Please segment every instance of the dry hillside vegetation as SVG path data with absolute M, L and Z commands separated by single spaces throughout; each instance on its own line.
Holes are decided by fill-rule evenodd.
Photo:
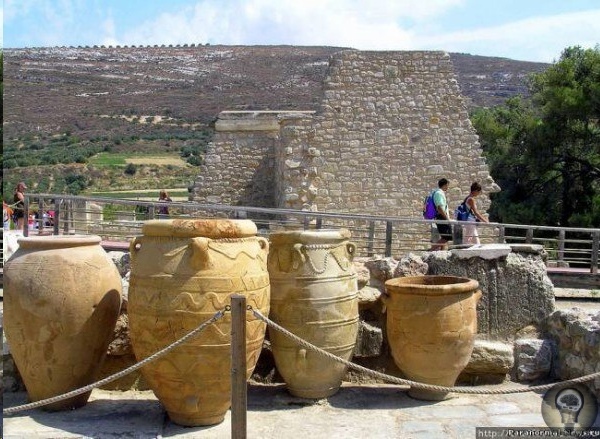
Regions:
M 22 179 L 30 183 L 30 192 L 89 192 L 111 188 L 187 187 L 194 179 L 205 149 L 213 134 L 212 124 L 220 111 L 228 110 L 319 110 L 330 55 L 344 48 L 332 47 L 267 46 L 186 46 L 180 47 L 114 47 L 4 49 L 4 197 L 9 197 L 15 183 Z M 527 93 L 526 78 L 529 73 L 543 70 L 547 65 L 463 54 L 450 54 L 462 89 L 470 106 L 489 106 L 501 103 L 509 96 Z M 103 153 L 129 155 L 122 163 L 95 163 L 93 157 Z

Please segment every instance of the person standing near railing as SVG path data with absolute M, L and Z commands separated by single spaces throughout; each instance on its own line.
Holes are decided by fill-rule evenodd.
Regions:
M 469 215 L 467 219 L 469 224 L 463 226 L 463 243 L 470 244 L 480 244 L 476 222 L 483 222 L 487 223 L 489 221 L 478 211 L 475 198 L 482 193 L 482 186 L 477 182 L 473 182 L 470 188 L 470 193 L 464 201 L 464 203 L 469 210 Z
M 16 229 L 22 231 L 24 227 L 25 221 L 25 196 L 24 192 L 27 188 L 24 182 L 19 182 L 16 187 L 14 191 L 13 198 L 13 203 L 14 217 L 16 221 Z
M 159 212 L 158 210 L 159 218 L 159 219 L 164 218 L 168 218 L 169 214 L 169 208 L 167 204 L 165 204 L 172 201 L 172 200 L 169 196 L 166 190 L 161 190 L 159 193 L 159 198 L 158 202 L 164 203 L 159 206 Z

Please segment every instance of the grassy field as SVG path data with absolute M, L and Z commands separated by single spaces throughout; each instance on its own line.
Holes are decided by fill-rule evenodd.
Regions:
M 124 199 L 131 199 L 149 201 L 156 201 L 158 198 L 158 190 L 146 190 L 122 191 L 104 191 L 92 192 L 85 194 L 91 196 Z M 174 201 L 187 201 L 188 197 L 188 193 L 187 188 L 176 188 L 170 189 L 166 188 L 169 195 Z
M 74 193 L 82 195 L 136 199 L 147 201 L 157 201 L 159 190 L 166 189 L 174 201 L 187 201 L 189 195 L 187 189 L 199 174 L 201 168 L 185 163 L 176 152 L 162 154 L 155 151 L 148 154 L 137 152 L 100 153 L 90 158 L 88 163 L 61 164 L 23 167 L 4 170 L 3 198 L 8 201 L 12 198 L 12 191 L 18 181 L 26 181 L 30 193 Z M 85 185 L 75 192 L 67 185 L 80 182 Z
M 186 162 L 182 160 L 180 156 L 175 154 L 166 154 L 162 155 L 156 154 L 151 154 L 113 153 L 103 152 L 94 156 L 89 159 L 89 164 L 96 167 L 107 166 L 124 166 L 130 163 L 136 164 L 159 165 L 186 166 Z

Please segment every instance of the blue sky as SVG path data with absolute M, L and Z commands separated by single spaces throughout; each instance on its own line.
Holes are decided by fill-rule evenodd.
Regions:
M 569 46 L 595 47 L 600 41 L 600 1 L 595 0 L 185 0 L 4 0 L 1 11 L 3 27 L 2 48 L 54 46 L 131 45 L 178 44 L 272 45 L 276 44 L 344 46 L 364 50 L 441 50 L 532 61 L 551 62 L 558 59 L 563 49 Z

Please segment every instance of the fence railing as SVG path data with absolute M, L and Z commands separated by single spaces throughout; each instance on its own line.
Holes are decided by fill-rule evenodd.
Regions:
M 203 204 L 191 202 L 171 202 L 167 204 L 159 202 L 137 200 L 50 194 L 29 194 L 25 201 L 25 208 L 30 221 L 25 223 L 22 234 L 97 234 L 105 241 L 128 241 L 135 236 L 140 235 L 143 222 L 150 219 L 171 218 L 251 218 L 257 225 L 260 235 L 266 236 L 272 231 L 288 229 L 348 228 L 352 234 L 352 240 L 357 244 L 357 254 L 361 256 L 381 255 L 399 257 L 408 253 L 427 250 L 431 247 L 432 235 L 436 230 L 434 221 L 417 218 L 387 217 L 377 215 L 313 212 L 285 209 Z M 490 223 L 478 223 L 481 243 L 518 243 L 543 245 L 548 254 L 548 263 L 558 266 L 582 268 L 596 274 L 599 267 L 600 228 L 576 228 Z M 455 232 L 450 247 L 462 246 L 460 227 L 454 227 Z M 161 214 L 160 207 L 168 206 L 169 215 Z M 451 221 L 454 226 L 462 223 Z M 435 221 L 443 224 L 447 221 Z

